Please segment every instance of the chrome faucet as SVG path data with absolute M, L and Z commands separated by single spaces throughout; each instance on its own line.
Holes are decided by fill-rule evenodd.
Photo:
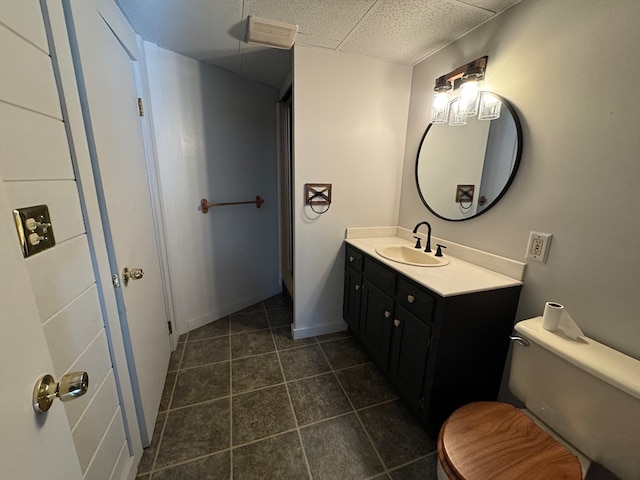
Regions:
M 428 229 L 426 246 L 424 251 L 427 252 L 432 252 L 430 244 L 431 240 L 431 225 L 426 221 L 424 221 L 419 223 L 414 227 L 413 232 L 414 234 L 417 233 L 418 228 L 422 225 L 426 225 Z

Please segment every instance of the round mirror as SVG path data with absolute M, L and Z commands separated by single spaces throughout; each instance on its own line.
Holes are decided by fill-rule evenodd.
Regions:
M 480 120 L 476 117 L 467 118 L 467 124 L 458 126 L 451 126 L 447 124 L 429 124 L 423 136 L 418 151 L 415 174 L 418 191 L 423 202 L 430 211 L 440 218 L 451 221 L 460 221 L 470 219 L 487 211 L 498 202 L 507 190 L 516 174 L 520 161 L 522 149 L 522 135 L 521 126 L 515 110 L 507 100 L 493 93 L 483 92 L 501 102 L 500 116 L 492 120 Z

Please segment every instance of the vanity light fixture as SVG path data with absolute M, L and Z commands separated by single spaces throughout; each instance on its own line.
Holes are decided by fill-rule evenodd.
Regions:
M 448 123 L 452 126 L 466 125 L 466 118 L 476 116 L 481 120 L 490 120 L 500 117 L 500 103 L 495 96 L 480 91 L 480 83 L 484 78 L 488 57 L 483 56 L 448 73 L 436 79 L 431 111 L 431 123 L 437 124 Z M 448 93 L 459 89 L 459 94 L 450 101 Z

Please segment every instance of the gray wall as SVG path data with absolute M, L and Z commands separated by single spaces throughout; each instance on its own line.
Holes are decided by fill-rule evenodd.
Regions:
M 552 300 L 562 303 L 588 336 L 640 359 L 640 256 L 638 249 L 640 234 L 640 217 L 636 194 L 640 179 L 640 92 L 633 79 L 640 79 L 640 4 L 635 0 L 526 0 L 414 67 L 398 225 L 410 228 L 423 219 L 431 222 L 436 236 L 522 261 L 531 229 L 554 234 L 547 264 L 529 263 L 517 315 L 518 320 L 542 314 L 545 301 Z M 464 223 L 447 222 L 434 217 L 421 203 L 414 184 L 414 164 L 421 135 L 427 125 L 434 78 L 482 55 L 489 55 L 486 88 L 508 98 L 519 112 L 524 133 L 522 162 L 516 180 L 500 203 L 487 213 Z
M 276 90 L 145 42 L 148 67 L 168 254 L 176 322 L 180 334 L 193 329 L 280 292 L 278 234 L 278 191 L 276 145 Z M 200 200 L 205 197 L 211 202 L 248 201 L 254 199 L 258 194 L 266 201 L 259 210 L 253 205 L 212 207 L 205 216 L 199 211 Z
M 294 271 L 295 297 L 294 311 L 295 321 L 294 334 L 299 337 L 328 333 L 347 328 L 342 319 L 342 291 L 344 271 L 343 243 L 347 227 L 396 225 L 411 74 L 411 67 L 372 58 L 318 48 L 296 46 L 294 50 L 294 145 L 295 165 L 294 220 L 295 248 Z M 304 202 L 304 183 L 333 183 L 331 209 L 325 214 L 316 216 Z

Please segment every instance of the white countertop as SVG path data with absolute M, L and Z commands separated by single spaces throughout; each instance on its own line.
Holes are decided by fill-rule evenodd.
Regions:
M 449 265 L 434 267 L 412 266 L 392 261 L 385 258 L 376 253 L 376 248 L 381 246 L 400 245 L 415 246 L 412 242 L 396 236 L 380 237 L 376 236 L 365 238 L 346 238 L 345 242 L 355 247 L 396 271 L 444 297 L 498 289 L 522 285 L 521 281 L 451 256 L 445 255 L 450 261 Z

